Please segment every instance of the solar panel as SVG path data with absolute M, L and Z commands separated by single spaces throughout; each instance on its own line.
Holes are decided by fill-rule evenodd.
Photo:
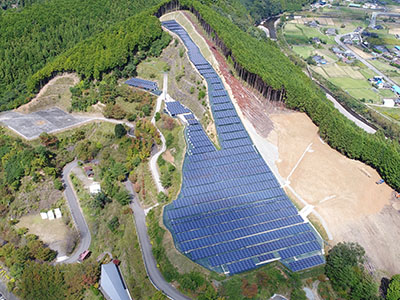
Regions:
M 321 265 L 325 263 L 325 261 L 323 257 L 319 255 L 315 255 L 317 256 L 313 256 L 298 260 L 294 261 L 289 263 L 289 267 L 294 271 L 299 271 L 303 270 L 320 265 Z
M 215 271 L 228 270 L 231 275 L 256 268 L 256 264 L 261 264 L 278 259 L 295 271 L 321 264 L 322 256 L 315 254 L 321 252 L 321 245 L 313 227 L 306 223 L 280 186 L 279 182 L 254 146 L 240 119 L 220 78 L 182 27 L 175 20 L 161 23 L 180 37 L 187 48 L 189 58 L 199 72 L 207 80 L 208 95 L 221 149 L 217 151 L 201 125 L 190 111 L 179 103 L 167 105 L 168 112 L 176 114 L 183 113 L 188 124 L 185 131 L 188 146 L 183 168 L 181 191 L 177 199 L 165 207 L 165 224 L 172 233 L 177 249 L 193 260 Z

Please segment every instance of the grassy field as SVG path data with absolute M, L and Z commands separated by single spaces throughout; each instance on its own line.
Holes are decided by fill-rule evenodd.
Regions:
M 397 121 L 400 121 L 400 107 L 394 108 L 378 107 L 374 106 L 374 110 L 375 109 L 393 119 Z
M 365 77 L 365 79 L 373 78 L 371 77 L 375 76 L 375 73 L 371 70 L 367 68 L 364 68 L 360 70 L 361 74 Z
M 379 102 L 381 99 L 378 93 L 374 92 L 370 84 L 366 80 L 354 79 L 348 77 L 344 78 L 340 77 L 341 78 L 329 78 L 328 80 L 334 84 L 340 87 L 351 95 L 357 99 L 362 99 L 371 100 L 374 102 Z
M 388 89 L 381 89 L 380 88 L 379 93 L 383 98 L 395 98 L 396 96 L 394 92 L 392 90 Z
M 385 73 L 389 71 L 397 71 L 398 69 L 385 62 L 383 62 L 379 60 L 369 60 L 369 64 L 370 63 L 375 67 L 381 71 Z
M 307 58 L 312 55 L 315 51 L 316 50 L 313 46 L 309 45 L 293 45 L 292 48 L 293 51 L 298 55 L 303 58 Z
M 157 81 L 158 83 L 159 88 L 162 89 L 163 83 L 163 73 L 166 67 L 167 67 L 167 63 L 157 58 L 149 58 L 137 65 L 137 71 L 138 77 L 154 81 Z

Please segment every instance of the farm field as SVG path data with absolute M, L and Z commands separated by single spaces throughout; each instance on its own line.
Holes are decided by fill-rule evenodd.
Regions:
M 289 44 L 306 44 L 310 38 L 317 37 L 323 41 L 330 44 L 334 42 L 334 38 L 330 36 L 323 34 L 320 30 L 316 28 L 312 28 L 306 25 L 302 24 L 287 23 L 285 26 L 284 33 L 285 37 Z
M 369 64 L 370 63 L 378 69 L 383 72 L 386 73 L 389 71 L 396 71 L 397 73 L 398 69 L 397 68 L 392 66 L 387 63 L 383 62 L 379 60 L 369 60 Z
M 313 46 L 309 45 L 294 45 L 293 44 L 292 49 L 296 54 L 305 59 L 312 55 L 315 51 L 316 50 Z

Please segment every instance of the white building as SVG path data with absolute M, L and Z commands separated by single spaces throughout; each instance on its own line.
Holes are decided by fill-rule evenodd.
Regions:
M 384 99 L 383 101 L 383 105 L 386 107 L 394 107 L 395 103 L 393 99 Z
M 54 214 L 52 210 L 50 210 L 47 212 L 48 218 L 49 220 L 53 220 L 55 218 Z
M 41 212 L 40 215 L 42 219 L 47 219 L 48 217 L 47 213 L 45 212 Z
M 99 182 L 93 182 L 89 187 L 90 194 L 97 194 L 101 192 L 101 187 Z
M 60 209 L 58 208 L 57 207 L 54 211 L 56 219 L 57 218 L 58 219 L 62 217 L 62 214 Z

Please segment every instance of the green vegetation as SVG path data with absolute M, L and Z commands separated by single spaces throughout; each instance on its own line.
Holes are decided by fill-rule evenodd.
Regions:
M 353 243 L 339 243 L 329 251 L 326 266 L 326 274 L 330 279 L 334 288 L 342 298 L 349 299 L 378 299 L 378 289 L 372 278 L 364 268 L 363 265 L 365 258 L 365 251 L 360 245 Z
M 113 72 L 113 73 L 105 75 L 101 81 L 91 82 L 84 80 L 79 83 L 70 89 L 72 94 L 71 109 L 75 111 L 89 111 L 94 109 L 91 106 L 99 102 L 105 105 L 103 113 L 107 118 L 122 119 L 126 118 L 130 121 L 135 121 L 137 117 L 143 117 L 151 115 L 155 101 L 155 96 L 148 93 L 128 86 L 124 84 L 118 85 L 118 72 Z
M 154 0 L 138 0 L 134 1 L 122 0 L 116 2 L 111 0 L 102 1 L 96 0 L 85 1 L 85 6 L 81 1 L 75 0 L 66 2 L 62 0 L 40 1 L 21 10 L 8 10 L 1 13 L 0 24 L 1 31 L 0 40 L 0 58 L 0 106 L 1 110 L 12 108 L 25 103 L 30 96 L 27 91 L 32 92 L 45 77 L 54 75 L 53 71 L 71 71 L 75 70 L 80 74 L 87 75 L 102 72 L 115 65 L 121 66 L 127 63 L 129 55 L 135 55 L 137 50 L 142 52 L 148 50 L 149 46 L 146 36 L 155 33 L 150 39 L 160 37 L 161 31 L 155 19 L 147 22 L 143 18 L 131 19 L 132 16 L 158 2 Z M 135 37 L 141 39 L 140 44 L 134 44 L 134 37 L 129 38 L 126 30 L 132 30 Z M 137 32 L 142 27 L 149 26 L 146 34 Z M 32 78 L 33 74 L 42 69 L 47 64 L 47 68 Z M 152 52 L 157 52 L 158 47 L 155 43 Z M 116 40 L 116 31 L 120 40 Z M 27 90 L 27 81 L 31 83 Z M 159 28 L 154 32 L 154 25 Z M 21 3 L 34 1 L 18 1 Z
M 120 124 L 116 124 L 114 130 L 116 138 L 120 138 L 126 135 L 127 131 L 124 126 L 125 125 Z
M 390 282 L 389 285 L 386 297 L 387 300 L 396 300 L 400 299 L 400 274 L 397 274 L 392 277 Z

